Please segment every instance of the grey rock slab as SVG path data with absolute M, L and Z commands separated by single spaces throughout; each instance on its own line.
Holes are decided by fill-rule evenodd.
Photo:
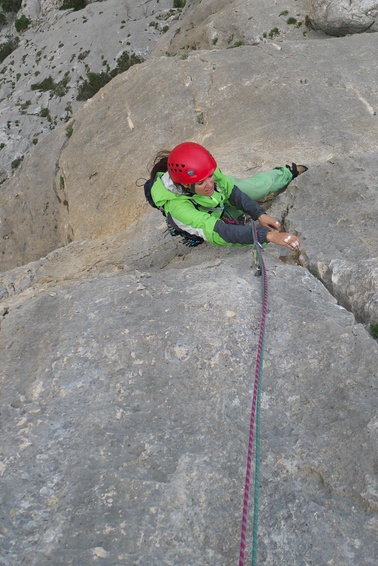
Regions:
M 59 178 L 55 184 L 56 171 L 60 153 L 67 139 L 65 129 L 60 129 L 51 137 L 45 139 L 29 153 L 12 179 L 1 186 L 0 197 L 0 210 L 1 272 L 17 265 L 27 264 L 32 259 L 38 260 L 52 250 L 66 244 L 70 241 L 71 230 L 67 216 L 67 205 L 64 189 L 59 182 Z
M 296 231 L 301 238 L 302 246 L 300 261 L 322 280 L 335 298 L 348 309 L 353 311 L 358 320 L 371 324 L 378 324 L 378 263 L 378 245 L 376 228 L 378 219 L 377 164 L 377 153 L 368 155 L 352 157 L 340 157 L 329 162 L 317 164 L 302 176 L 295 180 L 294 184 L 276 200 L 272 209 L 273 213 L 284 218 L 286 229 Z
M 70 219 L 75 239 L 100 236 L 121 229 L 124 224 L 135 220 L 145 199 L 135 185 L 137 178 L 148 176 L 148 167 L 157 151 L 174 145 L 185 139 L 193 139 L 204 144 L 213 152 L 223 171 L 246 177 L 259 170 L 300 159 L 309 163 L 323 161 L 341 154 L 371 152 L 376 145 L 377 121 L 358 96 L 364 97 L 374 109 L 377 105 L 376 95 L 377 79 L 371 72 L 362 82 L 361 54 L 368 48 L 373 58 L 378 48 L 378 40 L 374 35 L 323 42 L 288 43 L 284 51 L 278 52 L 271 45 L 193 54 L 187 59 L 160 58 L 132 68 L 126 75 L 118 77 L 76 114 L 73 134 L 63 152 L 59 164 L 63 172 L 70 208 Z M 167 92 L 171 100 L 168 108 L 165 99 Z M 158 121 L 158 126 L 152 131 L 150 126 Z M 148 79 L 149 89 L 144 88 Z
M 39 142 L 58 126 L 65 123 L 83 102 L 77 100 L 81 85 L 88 77 L 88 73 L 107 73 L 116 68 L 118 57 L 125 51 L 147 58 L 163 30 L 158 27 L 152 27 L 149 23 L 159 23 L 159 17 L 172 7 L 171 0 L 150 1 L 110 0 L 89 3 L 83 10 L 58 10 L 64 1 L 56 2 L 27 3 L 16 16 L 24 15 L 31 20 L 30 27 L 20 34 L 13 28 L 0 31 L 1 41 L 6 42 L 18 35 L 18 47 L 2 62 L 0 108 L 0 142 L 5 144 L 0 153 L 0 181 L 11 176 L 13 172 L 11 164 L 18 158 L 23 158 L 35 144 Z M 61 89 L 39 90 L 36 86 L 48 77 L 52 78 L 56 86 L 62 82 Z
M 291 161 L 305 160 L 309 164 L 348 154 L 367 154 L 376 151 L 377 121 L 374 113 L 377 106 L 377 77 L 370 71 L 377 58 L 377 34 L 365 34 L 337 39 L 286 42 L 279 51 L 270 43 L 234 49 L 193 53 L 186 59 L 161 57 L 133 67 L 126 73 L 117 77 L 94 97 L 81 106 L 69 124 L 73 131 L 58 163 L 52 162 L 55 177 L 45 180 L 47 187 L 64 185 L 65 193 L 60 209 L 63 219 L 58 222 L 66 226 L 68 232 L 60 235 L 60 242 L 99 237 L 122 230 L 146 211 L 141 189 L 137 189 L 135 182 L 140 177 L 146 178 L 153 157 L 158 150 L 171 147 L 184 139 L 193 139 L 208 146 L 225 172 L 241 176 Z M 41 258 L 35 240 L 39 234 L 26 235 L 16 222 L 8 239 L 1 250 L 1 271 Z M 44 248 L 49 252 L 57 245 L 56 229 L 44 230 Z M 13 194 L 24 173 L 20 172 L 20 178 L 2 184 L 1 194 Z M 32 153 L 45 164 L 47 152 L 38 144 Z M 61 136 L 67 125 L 63 124 L 56 135 Z M 39 223 L 39 215 L 32 210 L 33 218 Z M 48 205 L 56 206 L 56 196 Z M 165 104 L 168 93 L 170 105 Z
M 192 50 L 230 49 L 241 44 L 253 45 L 265 41 L 280 45 L 287 40 L 303 41 L 319 37 L 325 37 L 324 33 L 306 25 L 307 20 L 308 2 L 301 0 L 278 3 L 273 0 L 268 0 L 262 3 L 257 0 L 203 0 L 199 2 L 190 2 L 190 9 L 184 10 L 178 21 L 174 23 L 167 32 L 159 38 L 151 54 L 153 56 L 185 54 Z
M 174 259 L 164 267 L 151 265 L 147 272 L 142 258 L 139 270 L 110 273 L 37 289 L 33 295 L 19 294 L 19 301 L 2 314 L 0 335 L 3 444 L 0 463 L 3 522 L 1 556 L 5 563 L 49 564 L 88 564 L 101 556 L 109 564 L 228 564 L 237 562 L 253 374 L 261 312 L 261 278 L 255 277 L 249 250 L 217 250 L 206 245 Z M 301 267 L 281 264 L 273 247 L 265 251 L 270 294 L 263 379 L 259 554 L 263 563 L 308 563 L 374 564 L 377 500 L 374 486 L 377 424 L 375 407 L 378 347 L 349 312 L 337 305 L 321 283 Z
M 366 32 L 374 32 L 378 31 L 377 19 L 378 11 L 378 2 L 375 0 L 359 0 L 352 2 L 348 0 L 312 0 L 309 4 L 309 9 L 308 18 L 315 29 L 321 30 L 330 35 L 335 36 L 344 36 L 348 34 L 352 34 Z

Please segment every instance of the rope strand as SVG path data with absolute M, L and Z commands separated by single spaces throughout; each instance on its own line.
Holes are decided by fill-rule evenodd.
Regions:
M 268 297 L 268 289 L 266 267 L 262 257 L 261 248 L 257 239 L 257 229 L 253 221 L 254 245 L 254 250 L 257 256 L 258 264 L 262 277 L 262 298 L 263 304 L 256 360 L 255 374 L 250 421 L 247 461 L 247 467 L 246 471 L 243 504 L 242 522 L 239 561 L 239 566 L 244 566 L 248 512 L 248 505 L 251 477 L 254 431 L 256 427 L 255 471 L 255 487 L 254 492 L 252 546 L 252 566 L 256 566 L 257 554 L 258 509 L 259 487 L 260 440 L 260 419 L 261 397 L 261 387 L 264 347 L 265 325 L 267 313 Z

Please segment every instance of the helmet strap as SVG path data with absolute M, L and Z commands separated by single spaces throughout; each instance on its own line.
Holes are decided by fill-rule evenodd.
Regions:
M 195 185 L 193 184 L 189 184 L 191 185 L 182 185 L 186 192 L 187 191 L 189 193 L 194 195 L 195 193 Z

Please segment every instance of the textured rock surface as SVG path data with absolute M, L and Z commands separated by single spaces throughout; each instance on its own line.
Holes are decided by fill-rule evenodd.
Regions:
M 32 287 L 8 299 L 1 326 L 2 425 L 4 438 L 1 461 L 3 502 L 2 556 L 6 564 L 18 563 L 33 549 L 30 565 L 90 563 L 99 552 L 109 564 L 228 564 L 237 562 L 250 400 L 260 313 L 260 279 L 254 277 L 249 250 L 217 250 L 208 245 L 178 256 L 172 240 L 156 235 L 153 217 L 151 229 L 140 241 L 131 228 L 120 239 L 108 238 L 97 250 L 76 242 L 52 255 Z M 270 293 L 263 385 L 259 549 L 262 563 L 373 564 L 376 551 L 377 503 L 375 481 L 377 427 L 376 402 L 378 348 L 361 325 L 330 296 L 321 283 L 302 267 L 281 263 L 275 247 L 266 251 Z M 68 271 L 66 261 L 76 273 L 76 280 Z M 126 259 L 120 260 L 120 243 Z
M 286 225 L 289 230 L 293 228 L 303 235 L 303 243 L 301 262 L 323 281 L 327 287 L 340 303 L 353 312 L 359 320 L 378 325 L 378 244 L 375 226 L 378 220 L 377 163 L 377 153 L 363 156 L 341 157 L 318 166 L 316 171 L 312 170 L 305 181 L 298 183 L 301 189 L 295 192 L 290 191 L 292 196 L 291 203 L 289 193 L 275 203 L 273 210 L 279 214 L 288 197 L 288 207 L 290 211 Z
M 322 30 L 328 35 L 339 36 L 350 34 L 365 32 L 374 32 L 378 31 L 378 24 L 377 20 L 378 12 L 378 4 L 377 0 L 359 0 L 351 2 L 350 0 L 312 0 L 309 4 L 309 12 L 308 17 L 315 29 Z
M 69 119 L 73 134 L 68 137 L 65 124 L 51 132 L 30 151 L 12 179 L 1 185 L 0 362 L 1 431 L 0 462 L 0 564 L 6 566 L 88 566 L 98 561 L 107 565 L 226 566 L 238 563 L 244 480 L 253 380 L 261 312 L 261 279 L 255 276 L 251 250 L 218 248 L 205 244 L 191 250 L 165 233 L 161 214 L 147 207 L 135 180 L 147 174 L 147 164 L 157 150 L 190 138 L 210 147 L 223 170 L 240 177 L 293 160 L 308 164 L 311 169 L 265 206 L 302 239 L 300 255 L 270 245 L 265 249 L 269 294 L 262 389 L 258 564 L 289 565 L 375 566 L 378 553 L 377 422 L 378 345 L 370 332 L 378 323 L 377 78 L 372 71 L 378 58 L 376 33 L 340 38 L 285 36 L 234 49 L 225 49 L 225 18 L 239 31 L 247 3 L 259 13 L 257 3 L 192 1 L 181 14 L 183 26 L 195 20 L 198 33 L 209 33 L 206 12 L 217 6 L 213 19 L 221 49 L 187 53 L 166 34 L 151 59 L 113 80 Z M 267 3 L 264 29 L 272 28 L 278 6 Z M 163 48 L 178 49 L 178 57 L 158 57 Z M 104 10 L 109 1 L 87 7 Z M 256 31 L 248 26 L 245 31 L 252 40 Z M 279 11 L 291 10 L 292 4 L 280 5 Z M 248 524 L 248 562 L 251 530 Z
M 306 17 L 309 4 L 305 1 L 277 3 L 273 0 L 269 0 L 263 3 L 256 0 L 203 0 L 192 4 L 193 8 L 184 12 L 181 18 L 171 26 L 167 33 L 162 36 L 157 43 L 152 55 L 171 55 L 184 54 L 194 49 L 201 50 L 206 49 L 227 49 L 242 44 L 258 44 L 263 41 L 281 42 L 285 40 L 304 40 L 310 38 L 319 37 L 319 33 L 306 25 Z
M 151 2 L 108 0 L 89 4 L 85 9 L 77 11 L 55 9 L 55 3 L 34 4 L 29 2 L 16 16 L 23 14 L 33 21 L 26 31 L 19 33 L 13 27 L 0 30 L 0 37 L 4 43 L 17 36 L 19 41 L 18 46 L 1 64 L 0 127 L 0 143 L 4 145 L 0 152 L 0 181 L 11 176 L 13 162 L 24 157 L 35 143 L 39 142 L 56 127 L 67 121 L 82 103 L 77 98 L 80 87 L 88 77 L 88 73 L 108 73 L 116 68 L 118 58 L 125 52 L 147 58 L 160 35 L 164 26 L 169 24 L 168 8 L 172 8 L 172 0 L 155 0 Z M 50 78 L 54 84 L 49 88 L 39 88 L 35 86 Z M 35 16 L 27 10 L 37 10 Z
M 378 41 L 375 33 L 338 40 L 287 42 L 279 52 L 271 45 L 252 46 L 223 51 L 194 53 L 186 59 L 160 58 L 132 67 L 129 72 L 116 78 L 95 97 L 84 104 L 71 123 L 74 132 L 68 140 L 60 133 L 63 149 L 55 164 L 56 177 L 45 178 L 43 184 L 50 193 L 50 206 L 62 211 L 60 239 L 62 245 L 68 240 L 100 236 L 122 229 L 144 211 L 142 192 L 135 184 L 136 179 L 147 176 L 147 165 L 158 150 L 190 138 L 206 144 L 214 153 L 225 171 L 242 176 L 294 160 L 303 160 L 314 168 L 314 179 L 318 164 L 344 154 L 362 155 L 375 152 L 378 129 L 375 111 L 378 105 L 376 75 L 367 71 L 378 57 Z M 31 261 L 40 257 L 34 250 L 34 239 L 40 240 L 38 234 L 31 236 L 29 211 L 24 224 L 17 220 L 17 214 L 11 212 L 15 219 L 2 226 L 2 269 L 8 269 L 16 265 L 18 249 L 25 250 L 19 262 Z M 24 173 L 28 168 L 21 165 L 16 178 L 3 184 L 4 218 L 24 182 Z M 51 245 L 47 229 L 44 239 L 45 253 L 56 247 L 56 225 L 51 224 Z M 36 148 L 29 158 L 38 164 L 45 154 L 44 148 Z M 327 183 L 321 182 L 315 193 L 331 190 Z M 170 105 L 165 104 L 169 92 Z M 33 224 L 39 215 L 33 214 Z

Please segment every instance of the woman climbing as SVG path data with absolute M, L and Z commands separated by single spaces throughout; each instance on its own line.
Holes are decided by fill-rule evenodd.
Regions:
M 155 204 L 165 215 L 171 233 L 188 234 L 194 246 L 205 240 L 219 246 L 248 245 L 253 244 L 253 232 L 244 215 L 259 221 L 260 226 L 257 230 L 258 242 L 262 245 L 270 242 L 296 251 L 300 246 L 300 239 L 293 234 L 281 232 L 281 225 L 277 219 L 268 215 L 265 211 L 255 200 L 287 186 L 293 178 L 307 170 L 305 166 L 292 164 L 292 166 L 280 167 L 264 173 L 260 173 L 248 179 L 237 179 L 224 175 L 218 167 L 216 161 L 206 148 L 194 142 L 185 142 L 178 145 L 170 152 L 160 152 L 155 158 L 148 182 L 151 196 Z

